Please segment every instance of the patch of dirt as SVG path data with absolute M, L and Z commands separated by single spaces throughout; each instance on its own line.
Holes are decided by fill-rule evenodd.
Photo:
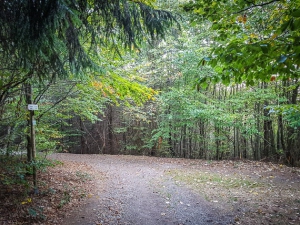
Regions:
M 100 171 L 95 172 L 89 165 L 81 162 L 73 162 L 71 163 L 66 161 L 62 164 L 59 164 L 54 167 L 48 167 L 46 171 L 38 173 L 38 192 L 34 193 L 32 187 L 21 185 L 10 185 L 0 182 L 0 225 L 12 224 L 17 225 L 21 224 L 23 225 L 28 224 L 32 225 L 37 224 L 43 224 L 47 225 L 54 224 L 62 224 L 62 221 L 67 212 L 71 211 L 76 207 L 83 204 L 85 199 L 91 196 L 91 190 L 95 189 L 94 179 L 104 179 L 103 175 Z M 31 176 L 25 178 L 31 183 Z M 0 171 L 0 175 L 5 175 L 4 171 Z M 100 188 L 98 184 L 96 188 Z
M 234 215 L 226 210 L 220 210 L 220 208 L 207 201 L 201 196 L 193 192 L 187 187 L 176 184 L 165 172 L 171 169 L 182 167 L 181 160 L 136 156 L 87 155 L 56 154 L 51 157 L 61 161 L 81 161 L 88 162 L 94 169 L 105 173 L 107 178 L 106 186 L 104 191 L 95 193 L 94 198 L 88 200 L 85 208 L 79 208 L 64 220 L 62 224 L 125 224 L 161 225 L 172 224 L 176 225 L 183 224 L 204 224 L 218 224 L 223 225 L 232 223 Z
M 49 158 L 61 161 L 63 165 L 51 169 L 46 173 L 40 176 L 44 185 L 38 195 L 30 195 L 19 199 L 15 196 L 5 196 L 5 203 L 0 202 L 0 224 L 35 224 L 98 225 L 111 225 L 118 224 L 122 225 L 137 224 L 173 225 L 248 224 L 300 224 L 300 169 L 287 167 L 283 165 L 262 162 L 242 161 L 212 161 L 181 159 L 159 158 L 138 156 L 53 154 Z M 41 207 L 46 220 L 39 220 L 29 215 L 28 211 L 30 207 L 39 212 L 37 207 Z M 24 215 L 22 220 L 13 220 L 19 217 L 15 214 Z M 8 207 L 9 211 L 5 211 L 4 207 Z M 33 199 L 29 203 L 28 198 Z M 17 205 L 16 210 L 12 208 Z
M 236 224 L 300 224 L 300 169 L 287 167 L 283 165 L 263 162 L 241 161 L 224 161 L 214 162 L 196 161 L 183 168 L 168 171 L 169 175 L 178 182 L 182 182 L 211 202 L 213 202 L 223 208 L 230 209 L 236 214 L 234 220 Z

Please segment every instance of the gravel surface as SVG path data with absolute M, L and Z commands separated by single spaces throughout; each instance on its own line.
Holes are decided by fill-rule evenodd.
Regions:
M 89 155 L 54 154 L 49 157 L 65 162 L 76 162 L 85 163 L 93 168 L 92 172 L 97 182 L 97 172 L 107 175 L 105 180 L 98 181 L 92 193 L 83 206 L 74 210 L 67 215 L 62 224 L 70 225 L 121 224 L 127 225 L 131 224 L 146 225 L 211 225 L 219 224 L 221 225 L 234 224 L 235 215 L 232 211 L 216 206 L 213 202 L 209 202 L 202 196 L 176 181 L 172 177 L 167 175 L 168 170 L 184 168 L 185 166 L 181 159 L 173 160 L 150 157 L 135 156 Z

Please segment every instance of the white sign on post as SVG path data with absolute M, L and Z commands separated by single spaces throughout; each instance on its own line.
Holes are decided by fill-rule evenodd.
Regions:
M 38 110 L 38 105 L 34 104 L 28 104 L 28 110 L 33 111 L 34 110 Z

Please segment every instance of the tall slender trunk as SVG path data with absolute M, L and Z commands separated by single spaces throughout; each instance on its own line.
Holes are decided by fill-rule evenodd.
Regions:
M 265 101 L 264 104 L 264 108 L 263 112 L 264 118 L 264 147 L 263 156 L 267 158 L 268 158 L 273 155 L 275 149 L 274 134 L 273 130 L 272 121 L 270 117 L 270 110 L 267 106 L 269 105 L 268 101 Z M 264 83 L 262 85 L 264 89 L 266 89 L 268 84 Z
M 298 160 L 297 154 L 298 155 L 299 155 L 298 150 L 297 150 L 299 146 L 299 140 L 296 138 L 298 137 L 300 132 L 299 127 L 298 129 L 292 128 L 294 127 L 289 126 L 287 130 L 288 135 L 287 146 L 285 154 L 287 162 L 291 165 L 293 166 L 295 165 L 295 161 Z M 297 100 L 299 85 L 298 85 L 292 90 L 291 95 L 292 93 L 289 103 L 295 105 L 297 104 Z
M 32 164 L 32 169 L 33 179 L 34 189 L 38 188 L 37 187 L 37 169 L 35 163 L 36 165 L 36 148 L 35 141 L 34 114 L 34 110 L 30 110 L 29 112 L 29 116 L 27 120 L 27 123 L 29 127 L 30 131 L 30 132 L 27 133 L 27 161 Z M 32 87 L 30 83 L 26 83 L 25 85 L 25 89 L 26 103 L 29 104 L 33 104 L 33 94 Z
M 4 148 L 6 152 L 6 156 L 9 156 L 11 152 L 10 149 L 10 144 L 11 140 L 10 142 L 11 137 L 10 139 L 11 133 L 11 128 L 10 124 L 7 128 L 7 141 Z
M 113 136 L 113 109 L 111 104 L 109 104 L 108 109 L 108 142 L 110 150 L 110 154 L 114 154 Z
M 205 125 L 204 121 L 201 120 L 198 124 L 199 128 L 199 133 L 200 139 L 199 141 L 200 143 L 198 155 L 199 158 L 206 158 L 205 151 L 205 139 L 206 141 L 205 134 Z
M 186 124 L 185 124 L 182 129 L 183 129 L 182 136 L 181 135 L 182 141 L 182 145 L 183 157 L 186 158 L 187 156 L 187 149 L 186 145 L 187 141 L 186 138 L 187 140 L 186 133 L 186 126 L 187 128 Z
M 172 128 L 173 130 L 171 122 L 171 120 L 168 125 L 169 127 L 169 136 L 168 140 L 169 152 L 173 158 L 176 154 L 175 153 L 175 142 L 173 147 L 172 136 Z M 167 111 L 168 116 L 171 112 L 171 110 L 170 105 L 167 110 Z
M 260 160 L 261 158 L 261 148 L 260 137 L 258 133 L 255 137 L 254 152 L 254 159 L 256 160 Z M 259 119 L 261 105 L 259 104 L 261 103 L 257 103 L 255 104 L 256 122 L 256 127 L 259 133 L 261 129 L 260 122 L 260 117 Z
M 32 145 L 30 131 L 28 131 L 26 136 L 27 142 L 27 161 L 29 164 L 32 160 L 32 148 L 31 143 Z M 29 105 L 27 104 L 32 104 L 32 94 L 31 85 L 27 83 L 25 85 L 24 83 L 25 95 L 26 104 Z M 31 124 L 30 117 L 31 116 L 27 117 L 27 125 L 30 130 L 31 128 L 30 129 Z M 30 115 L 30 112 L 29 113 Z
M 215 136 L 216 152 L 216 159 L 219 160 L 220 158 L 220 131 L 219 133 L 220 129 L 220 128 L 216 126 L 215 127 Z
M 287 151 L 284 138 L 284 131 L 283 120 L 282 115 L 279 115 L 278 118 L 278 141 L 277 148 L 278 150 L 282 150 L 282 152 L 286 152 Z
M 86 153 L 86 148 L 87 144 L 86 139 L 84 135 L 85 135 L 84 129 L 83 122 L 80 116 L 79 118 L 79 122 L 81 134 L 80 138 L 81 142 L 80 154 L 86 154 L 87 152 Z
M 192 153 L 193 146 L 192 148 L 193 139 L 193 135 L 191 135 L 195 132 L 193 132 L 193 128 L 191 126 L 189 130 L 188 141 L 188 146 L 189 154 L 189 158 L 195 158 L 193 152 Z

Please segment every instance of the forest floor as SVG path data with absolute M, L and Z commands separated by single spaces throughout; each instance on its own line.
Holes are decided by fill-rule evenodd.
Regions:
M 63 163 L 39 173 L 39 193 L 24 193 L 16 186 L 4 186 L 0 181 L 0 224 L 53 224 L 76 225 L 113 225 L 117 224 L 124 225 L 170 225 L 259 224 L 300 224 L 300 168 L 293 168 L 267 162 L 237 161 L 215 161 L 180 159 L 160 158 L 141 156 L 93 155 L 77 155 L 64 153 L 66 154 L 53 154 L 48 157 L 54 160 L 58 160 Z

